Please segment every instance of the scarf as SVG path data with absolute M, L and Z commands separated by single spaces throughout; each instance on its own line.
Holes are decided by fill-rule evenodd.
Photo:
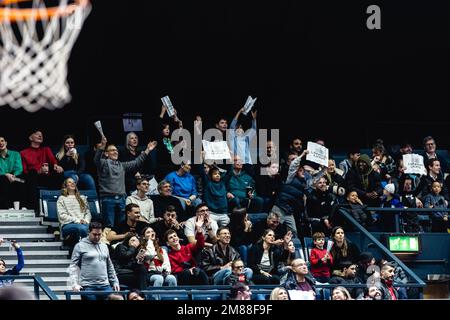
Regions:
M 170 154 L 173 154 L 173 146 L 171 141 L 170 138 L 165 137 L 164 139 L 163 137 L 163 143 Z

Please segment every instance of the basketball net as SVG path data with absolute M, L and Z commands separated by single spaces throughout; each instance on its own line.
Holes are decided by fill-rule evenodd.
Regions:
M 67 64 L 71 51 L 83 24 L 92 9 L 88 0 L 77 0 L 69 5 L 67 0 L 59 0 L 58 7 L 46 8 L 44 0 L 32 0 L 31 8 L 19 8 L 19 3 L 27 0 L 0 0 L 0 105 L 8 105 L 14 109 L 23 108 L 29 112 L 35 112 L 43 108 L 51 110 L 62 107 L 71 101 L 71 97 L 67 80 Z

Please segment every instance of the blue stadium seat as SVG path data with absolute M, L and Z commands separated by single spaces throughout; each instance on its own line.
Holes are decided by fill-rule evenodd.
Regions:
M 80 194 L 86 196 L 91 214 L 94 217 L 100 214 L 99 198 L 98 197 L 96 190 L 79 190 Z
M 213 301 L 224 300 L 223 295 L 219 293 L 199 293 L 195 294 L 192 294 L 192 300 L 215 300 Z
M 268 215 L 267 213 L 248 213 L 248 217 L 249 219 L 253 224 L 257 222 L 262 220 L 266 220 Z
M 40 204 L 41 214 L 44 218 L 44 221 L 57 222 L 58 222 L 57 208 L 56 204 L 59 196 L 61 195 L 61 191 L 59 190 L 45 190 L 41 189 L 40 192 L 40 198 L 39 202 Z
M 159 300 L 190 300 L 189 295 L 186 293 L 172 293 L 172 295 L 170 291 L 166 292 L 168 293 L 163 294 L 159 294 Z

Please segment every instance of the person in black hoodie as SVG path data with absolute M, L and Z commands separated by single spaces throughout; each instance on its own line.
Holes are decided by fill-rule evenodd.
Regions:
M 282 181 L 281 176 L 279 172 L 279 163 L 271 163 L 269 166 L 261 167 L 259 172 L 255 179 L 256 181 L 256 191 L 259 196 L 264 199 L 263 212 L 268 212 L 272 207 L 274 203 L 275 199 L 279 193 L 281 187 Z
M 363 282 L 356 276 L 357 272 L 357 264 L 349 261 L 342 261 L 339 266 L 339 270 L 334 270 L 333 274 L 329 282 L 331 284 L 340 284 L 338 285 L 347 284 L 362 284 Z M 364 292 L 363 288 L 347 288 L 352 298 L 356 299 L 364 297 Z
M 306 210 L 307 214 L 310 219 L 311 223 L 312 233 L 318 232 L 322 232 L 329 235 L 332 227 L 329 218 L 330 213 L 332 212 L 333 208 L 337 203 L 336 197 L 329 190 L 326 182 L 326 178 L 322 176 L 314 182 L 314 187 L 311 191 L 307 192 Z
M 369 156 L 365 154 L 362 154 L 357 162 L 356 168 L 352 168 L 348 173 L 346 177 L 347 186 L 349 191 L 356 191 L 359 197 L 363 203 L 371 207 L 380 207 L 380 197 L 382 194 L 382 190 L 381 179 L 379 174 L 373 170 Z
M 284 238 L 284 244 L 282 249 L 274 244 L 274 231 L 270 229 L 267 229 L 258 243 L 254 244 L 249 251 L 248 262 L 248 267 L 252 269 L 254 273 L 252 280 L 256 284 L 279 284 L 280 279 L 278 272 L 278 265 L 282 260 L 286 260 L 289 253 L 288 248 L 288 244 L 293 234 L 289 231 Z

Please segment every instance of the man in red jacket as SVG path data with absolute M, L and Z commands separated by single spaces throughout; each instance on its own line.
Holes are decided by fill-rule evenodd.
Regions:
M 172 272 L 177 278 L 178 285 L 208 285 L 208 276 L 203 270 L 197 267 L 197 263 L 194 256 L 201 252 L 205 245 L 205 241 L 202 230 L 204 220 L 203 216 L 198 218 L 195 224 L 196 230 L 196 243 L 194 244 L 180 245 L 180 240 L 175 230 L 169 229 L 164 236 L 165 240 L 170 249 L 168 254 L 171 266 Z
M 58 164 L 50 148 L 42 146 L 43 142 L 43 133 L 39 130 L 34 130 L 29 137 L 30 143 L 30 147 L 23 150 L 20 153 L 22 160 L 23 171 L 26 183 L 26 191 L 25 196 L 28 197 L 26 202 L 28 207 L 35 210 L 37 214 L 39 210 L 37 190 L 39 186 L 49 189 L 60 189 L 63 181 L 63 169 Z

